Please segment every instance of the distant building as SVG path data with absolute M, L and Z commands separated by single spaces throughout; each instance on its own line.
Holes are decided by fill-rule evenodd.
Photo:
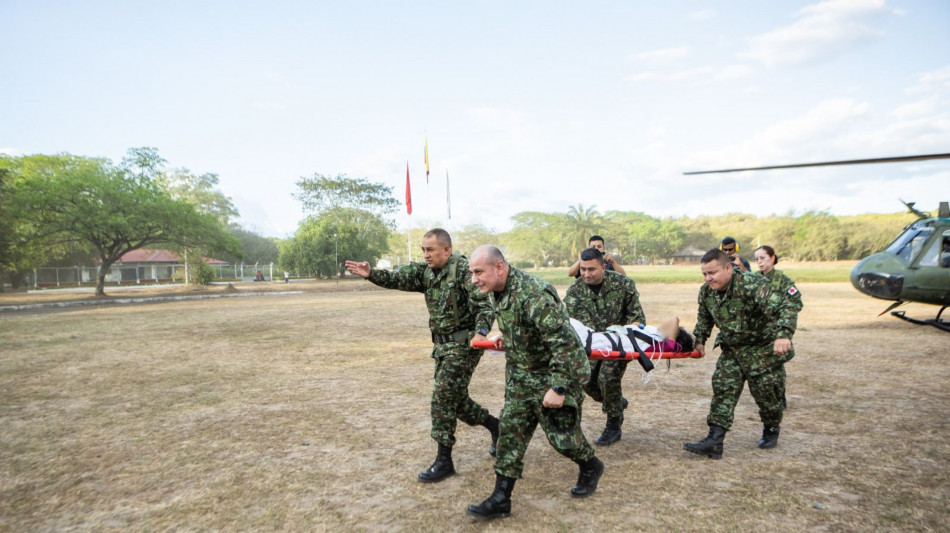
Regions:
M 687 247 L 674 254 L 672 264 L 699 264 L 701 259 L 706 252 L 693 247 Z
M 173 280 L 176 267 L 181 267 L 185 262 L 173 251 L 162 249 L 138 249 L 125 254 L 114 264 L 121 273 L 121 281 L 138 283 L 168 281 Z M 211 266 L 228 264 L 227 262 L 209 258 L 202 258 L 204 262 Z

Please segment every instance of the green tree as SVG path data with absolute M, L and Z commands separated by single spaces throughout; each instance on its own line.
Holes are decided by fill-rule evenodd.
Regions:
M 200 213 L 189 203 L 172 199 L 149 174 L 146 167 L 139 167 L 139 172 L 121 165 L 116 166 L 106 159 L 63 155 L 50 159 L 38 159 L 20 167 L 25 178 L 18 191 L 17 211 L 30 222 L 32 237 L 48 243 L 87 243 L 95 250 L 100 262 L 96 292 L 100 296 L 104 295 L 104 281 L 110 266 L 127 252 L 154 245 L 186 247 L 207 253 L 229 252 L 239 253 L 238 243 L 213 215 Z
M 313 214 L 303 222 L 291 242 L 280 248 L 280 263 L 297 272 L 316 273 L 320 275 L 338 274 L 343 270 L 340 266 L 345 258 L 357 258 L 375 264 L 382 255 L 388 251 L 389 230 L 395 226 L 383 216 L 398 209 L 399 203 L 392 195 L 392 188 L 363 178 L 350 178 L 342 174 L 332 178 L 317 174 L 309 178 L 301 178 L 297 183 L 299 190 L 294 196 L 303 203 L 304 210 Z
M 55 155 L 0 156 L 0 235 L 0 279 L 6 278 L 14 288 L 18 287 L 30 270 L 65 257 L 77 248 L 57 234 L 38 226 L 35 217 L 35 211 L 24 196 L 29 189 L 29 182 L 37 176 L 49 176 L 62 172 L 66 169 L 102 165 L 106 160 L 79 157 L 66 154 Z
M 381 216 L 395 212 L 401 203 L 392 195 L 393 188 L 382 184 L 371 182 L 364 178 L 349 178 L 344 173 L 332 178 L 315 173 L 312 177 L 299 179 L 296 183 L 300 191 L 292 195 L 302 202 L 305 212 L 318 213 L 340 207 L 358 208 Z
M 564 236 L 564 232 L 568 223 L 566 215 L 554 213 L 532 212 L 520 212 L 511 217 L 513 228 L 502 237 L 502 241 L 506 247 L 509 258 L 513 260 L 530 260 L 537 269 L 551 262 L 567 259 L 569 253 Z
M 219 182 L 218 174 L 210 173 L 196 175 L 183 168 L 166 172 L 160 182 L 173 199 L 186 201 L 196 207 L 199 212 L 213 215 L 225 226 L 229 225 L 232 219 L 239 216 L 239 212 L 233 204 L 232 200 L 216 188 Z
M 840 222 L 835 217 L 824 211 L 809 211 L 795 219 L 795 231 L 793 236 L 789 253 L 791 257 L 801 260 L 834 260 L 839 258 L 839 254 L 844 252 L 847 241 Z
M 643 213 L 611 211 L 604 215 L 606 232 L 612 236 L 609 242 L 620 252 L 622 257 L 630 262 L 637 262 L 640 257 L 647 257 L 651 263 L 661 259 L 667 260 L 681 248 L 685 237 L 685 233 L 678 223 L 672 219 L 661 220 Z
M 229 228 L 230 233 L 240 244 L 241 250 L 241 254 L 237 255 L 225 255 L 219 258 L 234 263 L 242 261 L 248 264 L 266 265 L 272 263 L 277 263 L 279 255 L 278 243 L 278 239 L 264 237 L 235 224 L 231 224 Z
M 485 244 L 498 244 L 498 233 L 483 225 L 475 223 L 463 227 L 452 234 L 453 244 L 453 250 L 462 254 L 469 255 L 479 246 Z
M 588 244 L 588 240 L 593 234 L 598 234 L 601 228 L 602 217 L 596 210 L 596 206 L 592 205 L 586 209 L 581 203 L 574 206 L 570 206 L 567 215 L 567 221 L 566 234 L 569 244 L 569 258 L 577 258 L 582 250 L 587 248 Z
M 336 207 L 325 211 L 318 215 L 309 217 L 301 224 L 293 238 L 281 245 L 279 261 L 280 268 L 296 272 L 324 277 L 340 275 L 342 262 L 348 258 L 354 258 L 374 264 L 389 250 L 388 239 L 391 228 L 379 217 L 364 210 L 346 207 Z

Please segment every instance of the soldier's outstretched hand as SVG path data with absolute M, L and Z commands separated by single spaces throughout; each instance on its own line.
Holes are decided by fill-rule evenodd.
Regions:
M 355 262 L 357 261 L 345 260 L 345 268 L 351 273 L 360 277 L 365 278 L 369 278 L 371 269 L 368 262 Z

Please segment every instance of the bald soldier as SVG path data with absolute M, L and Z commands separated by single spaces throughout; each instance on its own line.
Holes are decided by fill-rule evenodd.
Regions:
M 467 513 L 481 520 L 510 516 L 512 491 L 516 480 L 521 477 L 526 449 L 539 423 L 550 443 L 558 452 L 579 465 L 579 476 L 570 493 L 575 497 L 586 497 L 594 493 L 605 468 L 580 430 L 581 408 L 584 397 L 583 387 L 591 375 L 588 359 L 579 339 L 570 324 L 566 309 L 550 284 L 510 266 L 498 248 L 486 244 L 475 250 L 469 263 L 473 283 L 483 293 L 489 295 L 504 342 L 506 360 L 505 403 L 500 416 L 500 431 L 495 462 L 496 482 L 494 491 L 483 503 L 468 506 Z
M 793 286 L 785 293 L 775 290 L 769 280 L 763 276 L 734 269 L 731 256 L 722 250 L 712 249 L 701 258 L 701 268 L 705 283 L 699 291 L 697 323 L 694 330 L 695 350 L 703 355 L 705 342 L 709 337 L 714 325 L 721 330 L 716 342 L 722 348 L 712 379 L 713 395 L 707 420 L 709 435 L 700 441 L 683 443 L 687 451 L 716 459 L 722 459 L 724 435 L 732 425 L 735 407 L 746 381 L 759 409 L 759 415 L 764 427 L 759 448 L 771 448 L 776 445 L 783 414 L 782 400 L 785 388 L 785 363 L 793 357 L 791 339 L 796 329 L 798 309 L 785 294 L 799 294 Z
M 455 443 L 456 419 L 471 425 L 482 425 L 490 431 L 492 441 L 488 452 L 494 456 L 498 437 L 498 420 L 469 396 L 467 387 L 484 351 L 469 347 L 470 340 L 485 340 L 494 319 L 490 302 L 468 279 L 468 262 L 464 256 L 453 253 L 451 237 L 445 230 L 437 228 L 426 232 L 422 240 L 422 250 L 425 263 L 412 263 L 394 272 L 370 268 L 367 262 L 345 261 L 347 270 L 381 287 L 424 293 L 429 315 L 429 325 L 434 346 L 432 353 L 435 363 L 434 380 L 430 406 L 431 416 L 431 436 L 439 444 L 435 462 L 427 469 L 418 474 L 418 480 L 425 483 L 438 482 L 456 473 L 451 451 Z

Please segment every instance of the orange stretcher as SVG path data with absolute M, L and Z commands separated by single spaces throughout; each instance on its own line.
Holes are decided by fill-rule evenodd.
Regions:
M 592 360 L 607 360 L 630 361 L 637 360 L 640 356 L 636 351 L 623 353 L 618 351 L 612 351 L 594 350 L 587 356 Z M 675 359 L 700 358 L 704 355 L 696 351 L 690 352 L 645 352 L 646 357 L 653 359 Z M 483 341 L 473 341 L 472 346 L 476 348 L 498 351 L 503 351 L 503 341 L 500 339 L 496 341 L 487 340 Z

